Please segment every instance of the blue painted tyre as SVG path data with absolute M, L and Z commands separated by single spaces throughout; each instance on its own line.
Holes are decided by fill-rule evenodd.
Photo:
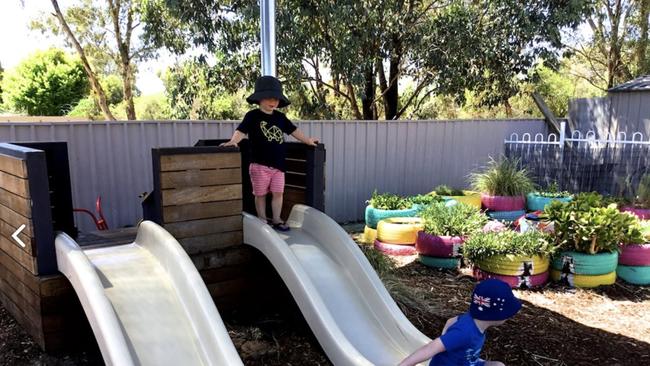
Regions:
M 578 275 L 604 275 L 616 271 L 618 263 L 618 252 L 608 252 L 595 254 L 591 254 L 569 251 L 567 252 L 562 252 L 554 256 L 552 263 L 552 268 L 559 271 L 563 270 Z
M 619 265 L 616 270 L 618 277 L 631 284 L 638 285 L 650 285 L 650 266 L 633 266 Z
M 546 205 L 547 205 L 554 201 L 569 202 L 573 199 L 570 197 L 552 198 L 540 196 L 534 193 L 529 193 L 526 197 L 526 204 L 529 211 L 543 211 Z
M 410 209 L 396 210 L 387 210 L 377 209 L 368 204 L 365 211 L 365 221 L 367 226 L 372 229 L 376 229 L 379 221 L 387 218 L 398 217 L 415 217 L 421 208 L 417 205 L 413 205 Z
M 514 221 L 525 215 L 525 210 L 518 210 L 514 211 L 488 211 L 487 215 L 492 219 L 502 221 Z
M 426 266 L 434 268 L 455 269 L 460 266 L 460 258 L 449 258 L 431 257 L 422 255 L 418 255 L 419 261 Z

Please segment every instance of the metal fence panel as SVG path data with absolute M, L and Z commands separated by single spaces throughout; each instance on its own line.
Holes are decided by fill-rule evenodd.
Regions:
M 503 140 L 512 133 L 536 132 L 547 133 L 546 126 L 541 119 L 523 120 L 396 121 L 304 121 L 296 123 L 307 135 L 318 137 L 327 148 L 325 205 L 327 213 L 339 222 L 362 220 L 366 201 L 374 189 L 402 194 L 428 193 L 438 184 L 467 187 L 467 174 L 485 163 L 489 157 L 503 154 Z M 138 121 L 134 122 L 0 123 L 0 141 L 68 141 L 74 207 L 93 208 L 97 195 L 102 195 L 105 214 L 111 228 L 135 224 L 142 216 L 139 194 L 152 190 L 151 149 L 158 147 L 192 146 L 198 139 L 221 139 L 230 137 L 239 122 L 233 121 Z M 76 216 L 80 229 L 93 229 L 89 218 Z

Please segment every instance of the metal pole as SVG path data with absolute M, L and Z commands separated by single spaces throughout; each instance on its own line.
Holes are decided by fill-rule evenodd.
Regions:
M 261 49 L 262 71 L 262 75 L 276 76 L 275 34 L 275 0 L 260 0 L 261 28 Z

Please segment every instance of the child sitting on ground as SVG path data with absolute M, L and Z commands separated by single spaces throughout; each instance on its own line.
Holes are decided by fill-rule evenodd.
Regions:
M 501 361 L 487 361 L 480 359 L 480 353 L 485 340 L 485 330 L 490 327 L 500 325 L 519 311 L 522 306 L 520 302 L 513 294 L 509 285 L 502 281 L 495 279 L 488 279 L 478 284 L 473 291 L 469 312 L 450 319 L 446 322 L 441 336 L 417 350 L 401 362 L 398 366 L 413 366 L 426 360 L 431 359 L 429 366 L 448 366 L 452 365 L 475 366 L 505 366 Z
M 290 230 L 280 217 L 282 209 L 285 180 L 285 155 L 284 134 L 290 135 L 307 145 L 315 146 L 319 143 L 317 139 L 307 137 L 281 112 L 277 110 L 290 104 L 289 100 L 283 95 L 281 82 L 273 76 L 262 76 L 255 82 L 255 92 L 246 99 L 250 104 L 258 104 L 260 108 L 249 111 L 228 142 L 221 146 L 236 146 L 247 134 L 250 141 L 251 151 L 251 162 L 249 169 L 257 214 L 262 221 L 270 223 L 276 230 L 285 231 Z M 266 197 L 270 190 L 272 194 L 272 221 L 268 221 L 266 215 Z

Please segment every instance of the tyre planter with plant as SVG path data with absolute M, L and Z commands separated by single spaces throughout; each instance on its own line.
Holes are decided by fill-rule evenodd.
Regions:
M 414 245 L 405 245 L 385 243 L 378 240 L 375 240 L 374 244 L 374 248 L 381 252 L 385 254 L 396 256 L 409 256 L 417 254 L 417 252 Z
M 476 207 L 480 209 L 481 207 L 481 193 L 468 190 L 462 190 L 450 188 L 446 186 L 442 185 L 435 188 L 435 190 L 431 193 L 441 197 L 446 200 L 452 200 L 472 206 Z
M 465 242 L 463 249 L 464 256 L 474 264 L 474 273 L 479 280 L 488 276 L 502 279 L 513 287 L 534 287 L 543 285 L 548 277 L 549 256 L 554 252 L 555 248 L 547 234 L 536 231 L 532 231 L 524 233 L 518 233 L 509 230 L 500 232 L 490 232 L 474 235 Z
M 546 207 L 545 212 L 546 219 L 553 222 L 554 228 L 553 238 L 560 251 L 553 259 L 552 264 L 553 269 L 551 276 L 555 281 L 559 280 L 570 286 L 583 287 L 593 287 L 612 284 L 615 280 L 618 261 L 618 252 L 620 243 L 640 243 L 644 241 L 641 225 L 636 217 L 619 211 L 615 204 L 606 205 L 600 195 L 596 193 L 580 193 L 570 202 L 552 202 Z
M 645 243 L 641 244 L 632 244 L 622 245 L 618 261 L 617 274 L 620 278 L 629 283 L 637 285 L 650 285 L 650 221 L 642 221 L 641 226 Z
M 366 244 L 373 244 L 374 242 L 377 238 L 377 230 L 371 228 L 367 226 L 364 227 L 364 232 L 362 238 L 362 242 Z
M 456 269 L 460 267 L 461 262 L 461 258 L 445 258 L 425 256 L 420 254 L 418 257 L 419 262 L 426 266 L 433 268 L 446 269 Z
M 482 207 L 492 211 L 516 211 L 525 209 L 525 195 L 534 190 L 535 186 L 528 172 L 525 168 L 520 168 L 520 161 L 517 159 L 502 158 L 499 162 L 491 158 L 487 165 L 482 171 L 470 174 L 470 179 L 474 190 L 481 192 Z
M 488 211 L 487 214 L 491 219 L 504 222 L 513 222 L 526 215 L 526 211 L 522 210 L 516 210 L 514 211 Z
M 418 231 L 423 230 L 423 219 L 416 217 L 394 217 L 379 221 L 377 228 L 377 240 L 385 243 L 392 244 L 413 245 L 416 241 Z
M 567 192 L 535 192 L 529 193 L 526 197 L 526 206 L 529 211 L 543 211 L 545 207 L 554 201 L 566 202 L 570 202 L 572 199 L 572 195 Z
M 636 266 L 618 265 L 616 272 L 619 277 L 626 282 L 636 285 L 650 285 L 650 266 Z
M 416 246 L 422 263 L 429 266 L 435 267 L 436 263 L 442 263 L 443 268 L 449 268 L 455 261 L 439 261 L 438 259 L 458 258 L 461 254 L 461 248 L 465 238 L 481 231 L 487 220 L 479 208 L 461 203 L 451 206 L 442 203 L 431 205 L 419 212 L 424 224 L 423 230 L 417 233 Z
M 419 210 L 418 205 L 414 204 L 407 198 L 397 195 L 387 193 L 379 194 L 375 191 L 372 195 L 365 210 L 365 218 L 366 226 L 372 229 L 377 229 L 378 222 L 384 219 L 395 217 L 415 217 Z

